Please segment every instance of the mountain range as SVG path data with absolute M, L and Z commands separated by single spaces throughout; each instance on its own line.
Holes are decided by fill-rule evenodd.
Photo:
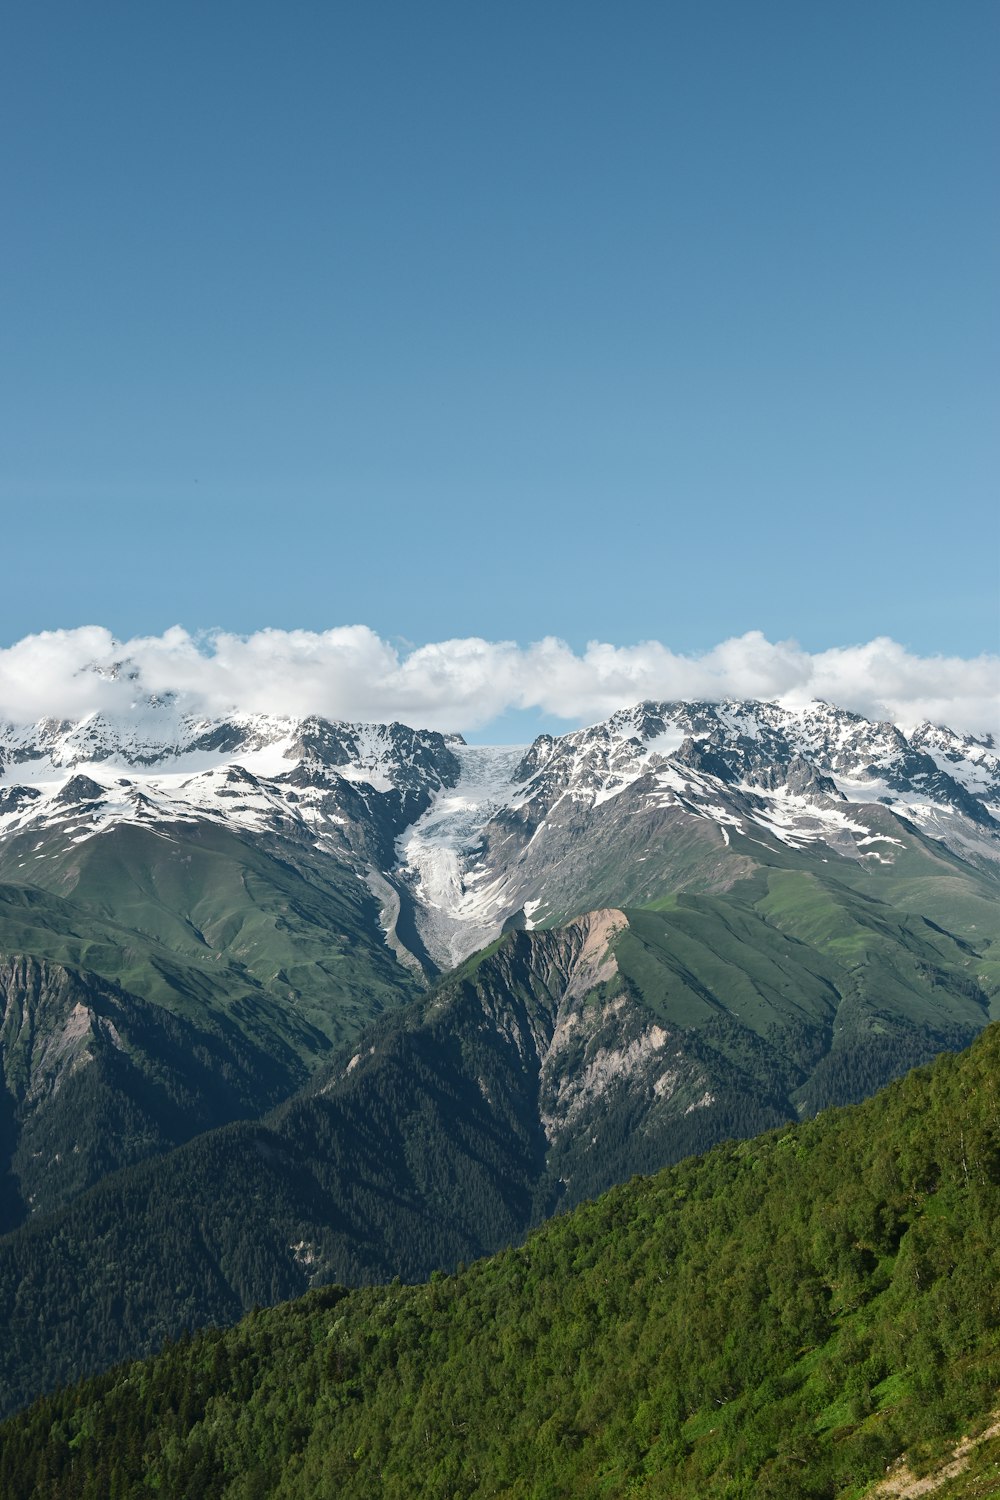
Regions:
M 131 716 L 0 728 L 0 986 L 4 1090 L 0 1102 L 0 1308 L 9 1334 L 0 1364 L 6 1408 L 55 1382 L 156 1347 L 163 1337 L 326 1282 L 416 1279 L 520 1240 L 531 1226 L 635 1173 L 868 1094 L 910 1066 L 966 1044 L 994 1014 L 999 976 L 1000 759 L 991 743 L 925 724 L 908 734 L 822 703 L 643 703 L 589 729 L 519 747 L 487 748 L 410 727 L 244 716 L 207 720 L 181 712 L 176 700 L 139 698 Z

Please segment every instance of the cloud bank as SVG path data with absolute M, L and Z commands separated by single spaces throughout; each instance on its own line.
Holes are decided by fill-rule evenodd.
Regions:
M 234 711 L 381 721 L 396 719 L 422 727 L 476 732 L 510 709 L 531 709 L 577 724 L 591 723 L 642 699 L 760 698 L 799 703 L 818 697 L 873 718 L 893 720 L 905 728 L 925 719 L 968 733 L 1000 735 L 1000 657 L 920 657 L 888 638 L 809 653 L 792 641 L 772 642 L 753 631 L 696 655 L 679 654 L 655 640 L 624 647 L 593 641 L 580 653 L 553 636 L 525 646 L 470 637 L 401 650 L 360 624 L 317 632 L 264 629 L 246 637 L 220 632 L 198 637 L 177 626 L 160 635 L 119 641 L 101 626 L 39 633 L 0 651 L 0 720 L 24 723 L 47 717 L 74 719 L 94 710 L 126 714 L 144 695 L 174 693 L 182 709 L 209 717 Z

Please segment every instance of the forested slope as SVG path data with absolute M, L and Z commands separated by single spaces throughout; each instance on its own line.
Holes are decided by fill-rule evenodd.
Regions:
M 519 1241 L 544 1217 L 642 1171 L 652 1171 L 728 1138 L 751 1136 L 830 1102 L 848 1102 L 943 1049 L 964 1046 L 989 1019 L 989 998 L 977 982 L 980 957 L 966 941 L 841 886 L 801 876 L 794 909 L 778 883 L 762 886 L 766 914 L 734 897 L 680 896 L 660 911 L 596 912 L 556 930 L 509 933 L 413 1004 L 384 1016 L 317 1073 L 309 1089 L 260 1120 L 212 1129 L 179 1149 L 108 1177 L 59 1212 L 39 1215 L 0 1242 L 0 1414 L 55 1385 L 151 1352 L 186 1327 L 233 1322 L 245 1312 L 330 1282 L 416 1281 Z M 80 1103 L 85 1083 L 101 1077 L 93 1061 L 60 1086 L 40 1123 L 63 1101 Z M 141 1100 L 150 1088 L 141 1075 L 133 1091 Z M 108 1045 L 103 1052 L 120 1068 L 121 1052 Z
M 252 1497 L 489 1496 L 532 1497 L 649 1495 L 678 1500 L 841 1500 L 861 1496 L 904 1450 L 917 1468 L 934 1462 L 995 1405 L 1000 1372 L 1000 1027 L 991 1027 L 960 1057 L 945 1055 L 865 1103 L 689 1160 L 650 1179 L 637 1179 L 541 1227 L 523 1246 L 424 1285 L 324 1291 L 169 1347 L 158 1357 L 45 1399 L 0 1429 L 0 1491 L 12 1497 Z

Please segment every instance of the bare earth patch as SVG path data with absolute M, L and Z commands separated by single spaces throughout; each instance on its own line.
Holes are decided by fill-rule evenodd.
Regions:
M 906 1464 L 901 1461 L 887 1478 L 868 1492 L 869 1500 L 916 1500 L 922 1496 L 931 1494 L 950 1480 L 961 1474 L 968 1466 L 975 1449 L 984 1442 L 1000 1435 L 1000 1418 L 994 1420 L 988 1429 L 975 1438 L 965 1437 L 954 1449 L 952 1459 L 933 1474 L 920 1478 L 915 1477 Z

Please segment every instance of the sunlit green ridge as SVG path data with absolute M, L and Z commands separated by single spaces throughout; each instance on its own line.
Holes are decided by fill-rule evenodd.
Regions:
M 1000 1028 L 990 1027 L 968 1052 L 913 1072 L 866 1103 L 739 1144 L 728 1143 L 648 1179 L 635 1179 L 537 1230 L 525 1245 L 424 1285 L 328 1290 L 173 1346 L 158 1357 L 39 1403 L 3 1430 L 0 1482 L 12 1497 L 197 1496 L 353 1497 L 418 1495 L 547 1497 L 648 1495 L 680 1500 L 857 1500 L 904 1450 L 917 1467 L 932 1462 L 991 1410 L 1000 1386 L 1000 1253 L 995 1230 L 1000 1203 Z

